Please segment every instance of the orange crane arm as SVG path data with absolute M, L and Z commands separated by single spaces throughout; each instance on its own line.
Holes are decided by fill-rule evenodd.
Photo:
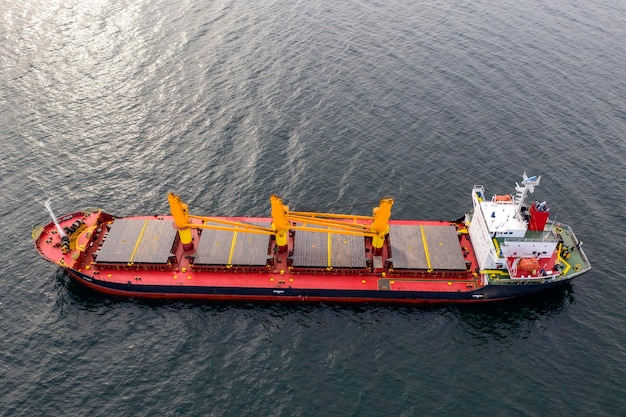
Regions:
M 388 197 L 380 200 L 379 206 L 374 208 L 372 216 L 308 212 L 290 212 L 288 206 L 284 205 L 281 198 L 275 195 L 270 196 L 272 222 L 271 227 L 268 228 L 244 222 L 219 218 L 189 215 L 187 205 L 183 203 L 177 195 L 169 193 L 168 198 L 174 222 L 181 235 L 181 242 L 185 233 L 189 235 L 187 239 L 191 241 L 190 228 L 232 231 L 244 231 L 248 233 L 275 235 L 278 247 L 286 247 L 289 230 L 304 230 L 314 232 L 333 233 L 371 237 L 375 248 L 381 248 L 389 231 L 389 221 L 394 200 Z M 192 223 L 190 219 L 201 220 L 201 223 Z M 362 221 L 372 221 L 369 225 Z M 310 227 L 310 225 L 325 227 Z

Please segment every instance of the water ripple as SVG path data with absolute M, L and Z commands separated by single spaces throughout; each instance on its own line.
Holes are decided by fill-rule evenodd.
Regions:
M 3 362 L 2 415 L 416 415 L 474 415 L 477 408 L 490 415 L 621 415 L 626 409 L 626 391 L 619 371 L 625 367 L 622 268 L 615 256 L 625 238 L 623 205 L 626 116 L 625 4 L 611 1 L 440 1 L 266 2 L 254 4 L 233 0 L 214 2 L 8 1 L 0 12 L 0 128 L 3 150 L 0 154 L 0 292 Z M 480 307 L 424 307 L 151 303 L 99 297 L 70 282 L 67 275 L 37 260 L 29 238 L 32 225 L 47 221 L 42 202 L 50 195 L 58 213 L 98 205 L 115 214 L 167 212 L 166 191 L 178 191 L 196 213 L 267 215 L 269 194 L 278 193 L 294 209 L 367 213 L 382 195 L 395 197 L 394 218 L 456 218 L 468 209 L 470 186 L 482 182 L 492 192 L 506 191 L 524 170 L 545 175 L 538 196 L 551 199 L 558 220 L 574 224 L 595 267 L 572 286 L 530 300 Z M 528 402 L 528 392 L 549 392 Z

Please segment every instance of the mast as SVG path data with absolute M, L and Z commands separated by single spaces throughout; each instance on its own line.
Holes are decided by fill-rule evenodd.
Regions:
M 51 200 L 52 199 L 48 198 L 45 203 L 45 206 L 51 217 L 61 237 L 67 237 L 66 233 L 64 231 L 61 227 L 59 223 L 57 218 L 54 213 L 51 206 Z
M 517 213 L 520 213 L 525 200 L 528 194 L 534 193 L 534 187 L 539 185 L 541 176 L 536 176 L 528 177 L 525 171 L 523 174 L 523 179 L 521 187 L 516 181 L 516 190 L 515 201 L 517 208 Z
M 379 206 L 373 209 L 373 220 L 371 226 L 371 231 L 375 233 L 372 239 L 372 243 L 376 256 L 381 253 L 385 241 L 385 237 L 389 232 L 390 228 L 389 225 L 389 221 L 394 200 L 389 197 L 380 200 Z
M 286 252 L 288 245 L 288 239 L 290 224 L 287 215 L 289 212 L 289 207 L 284 205 L 281 198 L 273 194 L 270 196 L 271 210 L 271 215 L 273 220 L 272 227 L 276 232 L 276 244 L 280 252 Z
M 190 225 L 187 205 L 181 201 L 180 197 L 170 192 L 168 195 L 168 200 L 170 207 L 171 213 L 174 219 L 175 226 L 179 232 L 180 239 L 184 249 L 189 250 L 193 248 L 193 239 L 189 225 Z

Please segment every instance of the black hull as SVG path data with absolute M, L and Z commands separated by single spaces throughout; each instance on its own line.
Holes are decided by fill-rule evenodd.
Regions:
M 146 285 L 110 283 L 98 280 L 72 269 L 68 269 L 70 276 L 79 283 L 97 292 L 116 296 L 159 299 L 190 299 L 254 301 L 325 302 L 373 302 L 415 304 L 428 303 L 471 303 L 504 300 L 533 294 L 553 288 L 569 282 L 569 280 L 540 284 L 512 285 L 490 285 L 477 290 L 464 292 L 385 291 L 381 290 L 340 290 L 318 289 L 267 288 L 180 286 Z

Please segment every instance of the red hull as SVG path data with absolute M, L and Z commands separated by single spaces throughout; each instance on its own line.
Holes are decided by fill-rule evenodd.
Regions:
M 178 216 L 138 216 L 117 218 L 100 211 L 72 213 L 36 230 L 33 236 L 37 250 L 46 259 L 68 270 L 72 277 L 93 290 L 112 295 L 148 298 L 265 301 L 435 303 L 492 301 L 530 294 L 564 283 L 590 269 L 589 263 L 569 226 L 546 223 L 548 210 L 543 203 L 531 215 L 534 221 L 527 234 L 520 194 L 528 189 L 518 186 L 519 196 L 484 201 L 484 187 L 475 185 L 472 196 L 476 213 L 456 221 L 386 220 L 382 226 L 372 217 L 289 212 L 286 206 L 273 207 L 272 218 L 213 218 L 186 215 L 187 208 L 170 193 L 170 206 L 180 211 L 185 220 L 179 228 Z M 280 227 L 274 224 L 283 212 L 292 216 Z M 538 179 L 527 178 L 524 186 L 538 185 Z M 532 230 L 539 228 L 537 221 L 541 221 L 546 230 Z M 502 230 L 504 223 L 511 227 Z

